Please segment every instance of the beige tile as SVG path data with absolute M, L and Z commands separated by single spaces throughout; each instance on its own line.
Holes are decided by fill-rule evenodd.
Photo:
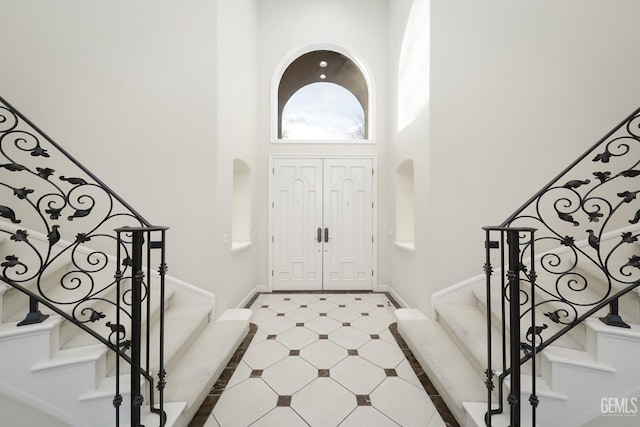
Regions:
M 347 349 L 344 348 L 329 340 L 318 340 L 300 351 L 300 356 L 313 365 L 318 369 L 329 369 L 348 356 Z
M 362 427 L 366 426 L 385 427 L 398 427 L 399 425 L 376 409 L 368 406 L 360 406 L 353 411 L 339 426 L 342 427 Z
M 330 378 L 318 378 L 293 396 L 291 406 L 304 420 L 312 426 L 336 426 L 346 418 L 356 407 L 356 399 L 354 395 L 343 387 Z
M 277 399 L 277 394 L 259 378 L 253 378 L 243 382 L 232 388 L 223 392 L 213 411 L 213 415 L 221 426 L 229 427 L 236 426 L 247 426 L 255 421 L 276 407 Z
M 251 427 L 308 427 L 308 424 L 297 414 L 289 407 L 277 407 L 256 421 Z
M 386 377 L 384 371 L 375 365 L 359 356 L 350 356 L 343 360 L 331 369 L 331 378 L 352 392 L 357 395 L 369 395 Z
M 417 387 L 398 377 L 388 377 L 370 394 L 372 406 L 380 411 L 399 424 L 406 427 L 419 426 L 425 427 L 427 421 L 431 419 L 436 411 L 436 409 L 424 390 Z
M 318 369 L 300 357 L 288 357 L 265 369 L 262 375 L 262 379 L 279 395 L 292 395 L 311 382 L 318 377 Z

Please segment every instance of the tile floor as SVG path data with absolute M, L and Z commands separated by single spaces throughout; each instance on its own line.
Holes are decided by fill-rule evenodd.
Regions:
M 418 378 L 410 361 L 413 357 L 402 341 L 394 336 L 394 305 L 385 293 L 296 293 L 259 294 L 252 304 L 252 330 L 216 386 L 189 427 L 279 426 L 414 426 L 431 427 L 458 426 L 422 371 L 417 366 Z

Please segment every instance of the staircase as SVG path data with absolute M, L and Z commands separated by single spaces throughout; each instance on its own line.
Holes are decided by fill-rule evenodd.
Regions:
M 0 355 L 0 407 L 3 425 L 21 426 L 26 425 L 107 427 L 122 426 L 187 426 L 249 330 L 249 309 L 230 309 L 218 316 L 214 311 L 215 295 L 166 275 L 164 256 L 165 227 L 153 227 L 124 201 L 16 110 L 0 97 Z M 148 251 L 135 252 L 137 235 Z
M 640 191 L 640 113 L 640 109 L 628 117 L 540 191 L 499 227 L 486 227 L 484 274 L 433 295 L 433 311 L 429 317 L 415 309 L 401 309 L 396 312 L 399 331 L 457 419 L 461 426 L 521 426 L 559 427 L 636 425 L 639 421 L 640 373 L 637 368 L 637 356 L 640 351 L 640 204 L 636 196 Z M 486 416 L 490 406 L 493 416 Z M 632 424 L 619 424 L 630 419 Z
M 0 283 L 0 305 L 3 315 L 0 325 L 0 353 L 4 356 L 0 367 L 0 395 L 3 388 L 10 390 L 11 408 L 20 405 L 48 414 L 47 425 L 57 425 L 97 427 L 114 427 L 115 423 L 113 400 L 115 393 L 115 353 L 66 319 L 45 308 L 42 313 L 51 315 L 44 322 L 20 327 L 16 326 L 28 310 L 28 299 L 20 291 Z M 241 309 L 229 310 L 215 320 L 213 295 L 172 278 L 168 278 L 164 304 L 165 316 L 165 353 L 166 387 L 164 391 L 167 426 L 186 426 L 248 332 L 250 311 Z M 121 426 L 129 425 L 125 419 L 129 411 L 129 368 L 125 364 L 120 375 L 123 399 Z M 156 299 L 152 301 L 151 336 L 157 336 L 160 302 Z M 160 426 L 158 415 L 150 413 L 147 406 L 143 411 L 143 426 Z M 151 356 L 152 372 L 158 371 L 158 361 Z M 23 418 L 7 425 L 28 425 Z M 2 222 L 0 228 L 5 230 L 12 226 Z M 69 265 L 61 265 L 60 270 L 71 269 Z M 0 245 L 1 253 L 6 239 Z

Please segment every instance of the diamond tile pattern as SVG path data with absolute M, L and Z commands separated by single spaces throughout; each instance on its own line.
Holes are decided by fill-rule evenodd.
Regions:
M 394 307 L 385 294 L 377 293 L 279 293 L 258 295 L 250 307 L 253 311 L 252 321 L 259 329 L 203 427 L 252 426 L 425 426 L 429 427 L 445 425 L 424 388 L 389 330 L 389 325 L 395 322 Z

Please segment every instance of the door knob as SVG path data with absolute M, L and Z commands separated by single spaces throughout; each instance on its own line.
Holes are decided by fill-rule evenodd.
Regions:
M 317 232 L 317 242 L 320 243 L 322 242 L 322 228 L 320 227 L 318 227 Z
M 324 239 L 325 243 L 328 243 L 329 239 L 329 230 L 330 229 L 326 228 L 324 230 Z

